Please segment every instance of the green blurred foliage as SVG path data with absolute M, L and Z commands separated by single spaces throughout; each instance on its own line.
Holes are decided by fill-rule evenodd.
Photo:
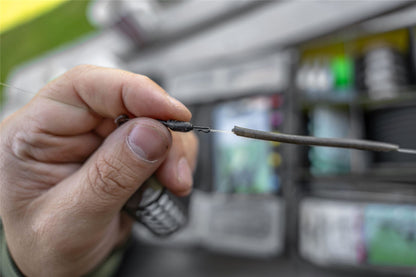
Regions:
M 66 2 L 49 12 L 28 22 L 0 34 L 0 81 L 5 83 L 10 72 L 17 66 L 22 63 L 38 56 L 46 53 L 52 49 L 69 42 L 77 38 L 90 32 L 94 31 L 94 27 L 89 23 L 86 17 L 86 10 L 91 0 L 79 0 L 77 1 L 70 1 Z M 2 96 L 3 86 L 0 86 L 0 97 Z

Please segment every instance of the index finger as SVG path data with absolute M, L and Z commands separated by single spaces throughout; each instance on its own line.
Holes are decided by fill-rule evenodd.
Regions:
M 45 131 L 59 135 L 73 135 L 86 132 L 93 129 L 105 118 L 115 119 L 119 114 L 128 114 L 134 117 L 148 117 L 165 120 L 170 119 L 189 121 L 191 117 L 191 113 L 182 103 L 171 97 L 159 86 L 147 77 L 121 70 L 85 65 L 75 67 L 43 88 L 35 99 L 35 109 L 30 111 Z

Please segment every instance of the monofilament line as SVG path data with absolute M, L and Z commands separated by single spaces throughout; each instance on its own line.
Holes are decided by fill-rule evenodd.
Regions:
M 416 154 L 416 150 L 412 149 L 399 148 L 397 151 L 401 153 L 412 154 Z
M 222 130 L 210 129 L 210 132 L 217 133 L 222 133 L 235 135 L 234 133 L 230 131 Z
M 2 86 L 17 90 L 18 90 L 22 92 L 26 93 L 30 95 L 34 95 L 33 96 L 37 93 L 35 93 L 22 89 L 18 87 L 13 86 L 2 82 L 0 82 L 0 86 L 1 84 Z

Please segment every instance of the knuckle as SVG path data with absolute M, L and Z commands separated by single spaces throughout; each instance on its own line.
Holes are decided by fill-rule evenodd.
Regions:
M 99 197 L 105 200 L 109 198 L 116 198 L 125 193 L 129 188 L 123 184 L 127 181 L 121 173 L 122 164 L 114 158 L 100 157 L 94 164 L 92 168 L 93 172 L 89 174 L 90 178 L 89 182 L 93 190 L 97 195 Z
M 34 127 L 27 131 L 22 130 L 15 133 L 14 139 L 10 141 L 10 148 L 14 156 L 21 160 L 28 159 L 41 160 L 45 159 L 47 152 L 44 151 L 45 148 L 52 145 L 50 135 L 43 133 Z M 33 126 L 37 126 L 37 122 L 34 122 Z
M 14 139 L 10 142 L 10 148 L 14 156 L 21 160 L 25 159 L 29 156 L 30 150 L 30 143 L 28 143 L 28 136 L 23 132 L 16 132 Z

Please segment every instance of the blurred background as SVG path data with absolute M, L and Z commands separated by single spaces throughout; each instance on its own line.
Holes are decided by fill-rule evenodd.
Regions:
M 228 131 L 235 125 L 265 130 L 324 137 L 344 137 L 366 139 L 395 143 L 404 148 L 416 149 L 416 3 L 412 1 L 303 1 L 199 1 L 193 0 L 115 1 L 107 0 L 85 1 L 49 1 L 1 0 L 0 51 L 1 81 L 12 87 L 1 86 L 2 104 L 0 112 L 2 118 L 24 105 L 47 82 L 78 64 L 91 64 L 124 69 L 149 76 L 191 109 L 194 123 Z M 307 147 L 240 139 L 230 135 L 200 133 L 200 160 L 195 175 L 195 189 L 191 196 L 181 200 L 188 210 L 189 222 L 183 230 L 165 239 L 156 238 L 140 225 L 135 226 L 133 242 L 119 271 L 120 276 L 275 276 L 416 276 L 416 155 L 371 152 L 320 147 Z

